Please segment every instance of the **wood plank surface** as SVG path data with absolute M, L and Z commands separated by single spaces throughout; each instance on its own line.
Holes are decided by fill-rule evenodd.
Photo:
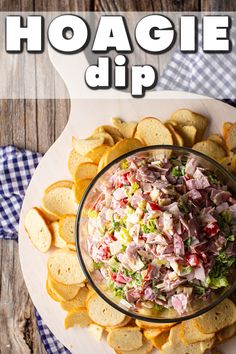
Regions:
M 0 240 L 0 354 L 25 354 L 32 353 L 41 354 L 45 352 L 37 330 L 34 315 L 34 309 L 23 280 L 20 267 L 18 253 L 18 244 L 14 241 Z M 24 148 L 44 153 L 61 133 L 68 119 L 70 104 L 69 100 L 0 100 L 0 146 L 11 144 Z M 16 1 L 0 0 L 0 11 L 7 11 L 83 11 L 202 11 L 236 11 L 236 4 L 234 0 L 154 0 L 82 0 L 52 0 L 48 1 L 38 0 L 32 1 L 28 0 Z

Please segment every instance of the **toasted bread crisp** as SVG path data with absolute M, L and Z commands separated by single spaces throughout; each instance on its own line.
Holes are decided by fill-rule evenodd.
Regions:
M 91 162 L 84 162 L 86 163 L 82 163 L 77 166 L 74 176 L 75 182 L 77 183 L 82 179 L 91 179 L 95 177 L 97 173 L 97 166 L 95 163 Z
M 77 152 L 79 154 L 83 156 L 85 156 L 88 152 L 94 148 L 95 148 L 104 144 L 104 137 L 99 136 L 99 137 L 92 139 L 77 139 L 74 137 L 72 137 L 72 143 L 73 147 Z
M 101 341 L 104 330 L 104 328 L 103 327 L 93 323 L 89 325 L 88 330 L 89 332 L 95 340 L 99 342 L 100 341 Z
M 195 144 L 193 147 L 193 149 L 202 153 L 212 158 L 212 159 L 219 160 L 223 159 L 226 155 L 226 152 L 223 147 L 216 143 L 216 142 L 208 140 L 204 140 Z
M 197 132 L 197 128 L 194 126 L 186 125 L 188 126 L 179 127 L 175 129 L 180 133 L 183 138 L 184 142 L 184 146 L 188 147 L 192 147 L 195 144 L 196 140 Z
M 224 148 L 225 148 L 225 142 L 223 138 L 220 134 L 216 134 L 216 133 L 214 134 L 210 134 L 207 139 L 208 140 L 214 141 L 215 142 L 220 145 Z
M 60 181 L 55 183 L 47 188 L 44 193 L 42 200 L 42 206 L 45 211 L 50 214 L 58 218 L 66 214 L 76 214 L 78 206 L 74 199 L 74 194 L 72 190 L 73 182 L 69 181 Z
M 55 280 L 60 283 L 69 285 L 72 284 L 78 284 L 84 282 L 86 278 L 80 266 L 76 253 L 67 249 L 60 249 L 62 250 L 57 250 L 52 254 L 50 256 L 48 260 L 48 270 L 51 277 Z
M 113 146 L 115 142 L 114 141 L 113 137 L 108 133 L 105 131 L 101 131 L 99 132 L 94 132 L 91 137 L 87 138 L 90 139 L 95 139 L 101 137 L 105 138 L 104 139 L 104 145 L 111 146 Z
M 108 304 L 100 297 L 96 294 L 92 294 L 92 295 L 88 297 L 87 304 L 88 312 L 91 319 L 97 324 L 106 327 L 111 327 L 116 326 L 124 321 L 126 317 L 124 314 L 116 310 Z
M 66 317 L 64 322 L 65 328 L 66 329 L 73 327 L 76 325 L 80 327 L 88 327 L 92 322 L 88 315 L 86 308 L 81 308 L 80 310 L 74 311 L 69 312 Z
M 112 120 L 112 124 L 120 131 L 124 138 L 132 138 L 134 137 L 137 125 L 137 122 L 125 122 L 118 118 L 113 117 Z
M 68 214 L 70 215 L 65 215 L 60 218 L 59 223 L 59 233 L 62 239 L 67 243 L 75 243 L 75 228 L 76 216 L 72 214 Z
M 226 143 L 227 146 L 229 150 L 233 150 L 236 149 L 236 123 L 232 124 L 229 128 L 227 132 Z
M 225 299 L 211 310 L 200 316 L 194 319 L 193 320 L 198 330 L 204 333 L 214 333 L 223 329 L 224 328 L 229 326 L 236 322 L 236 307 L 234 303 L 230 300 L 229 299 Z
M 154 323 L 146 321 L 138 320 L 135 321 L 135 322 L 137 326 L 143 329 L 156 329 L 163 330 L 168 329 L 174 326 L 176 324 L 174 323 Z
M 131 319 L 130 317 L 126 317 L 122 322 L 114 326 L 110 327 L 106 327 L 106 329 L 109 333 L 109 331 L 115 329 L 113 328 L 118 328 L 125 327 L 129 322 L 130 324 Z
M 104 156 L 105 156 L 104 159 L 105 165 L 109 164 L 111 162 L 122 155 L 128 152 L 132 151 L 141 147 L 143 147 L 143 145 L 139 140 L 132 138 L 128 139 L 124 139 L 120 141 L 106 152 Z
M 139 348 L 134 350 L 128 351 L 117 351 L 117 354 L 148 354 L 152 351 L 153 347 L 151 342 L 145 339 L 143 341 L 143 345 Z
M 143 333 L 146 339 L 147 338 L 149 340 L 151 340 L 155 338 L 160 335 L 163 331 L 165 331 L 164 329 L 152 328 L 148 329 L 145 329 L 143 332 Z
M 48 283 L 48 279 L 47 278 L 46 285 L 46 290 L 48 294 L 54 301 L 58 302 L 60 301 L 56 294 L 53 292 Z
M 115 144 L 116 143 L 124 138 L 120 131 L 116 128 L 110 125 L 104 125 L 97 127 L 94 131 L 94 133 L 101 132 L 106 132 L 112 136 L 114 140 Z
M 168 341 L 161 347 L 162 354 L 171 354 L 175 353 L 182 354 L 204 354 L 206 350 L 211 348 L 214 344 L 215 338 L 210 339 L 205 341 L 199 342 L 192 344 L 187 345 L 183 343 L 180 337 L 180 334 L 181 324 L 179 324 L 171 328 Z
M 222 343 L 231 338 L 236 334 L 236 323 L 233 323 L 233 324 L 223 329 L 216 333 L 216 338 L 218 343 Z
M 154 347 L 160 350 L 161 350 L 161 347 L 168 341 L 169 335 L 169 330 L 165 331 L 164 331 L 157 336 L 155 338 L 151 339 L 151 343 L 152 343 Z
M 139 349 L 143 344 L 143 337 L 141 332 L 139 328 L 137 327 L 125 327 L 123 328 L 119 328 L 111 330 L 108 334 L 107 339 L 108 344 L 116 351 L 119 352 L 135 350 Z
M 68 164 L 68 168 L 70 173 L 73 179 L 77 166 L 81 163 L 88 162 L 92 162 L 92 161 L 89 157 L 83 156 L 79 154 L 78 153 L 75 149 L 72 149 L 69 155 Z
M 91 160 L 96 164 L 98 165 L 101 159 L 104 154 L 109 148 L 109 146 L 104 144 L 102 145 L 97 147 L 89 151 L 85 156 L 89 158 Z
M 223 136 L 225 140 L 227 139 L 230 127 L 234 124 L 229 122 L 224 122 L 223 127 Z
M 52 243 L 55 247 L 60 248 L 65 248 L 67 244 L 63 238 L 61 238 L 59 231 L 59 222 L 57 221 L 55 221 L 50 224 L 50 228 L 52 233 Z
M 148 117 L 143 119 L 138 123 L 137 130 L 137 135 L 141 137 L 142 141 L 144 141 L 147 146 L 156 145 L 173 145 L 173 140 L 171 132 L 169 130 L 159 119 L 151 117 Z
M 197 130 L 196 136 L 196 140 L 197 142 L 201 140 L 202 139 L 208 125 L 208 118 L 205 117 L 197 113 L 191 111 L 187 109 L 180 109 L 178 110 L 172 114 L 170 120 L 174 122 L 179 126 L 177 127 L 190 126 L 194 126 Z
M 172 135 L 174 145 L 179 146 L 184 146 L 184 140 L 180 133 L 175 130 L 175 128 L 170 122 L 166 122 L 168 123 L 165 123 L 165 125 L 170 131 Z
M 85 192 L 92 180 L 87 178 L 85 179 L 81 179 L 77 181 L 74 185 L 73 190 L 76 202 L 79 204 Z
M 47 281 L 49 287 L 59 300 L 60 301 L 68 301 L 72 299 L 78 294 L 80 287 L 79 285 L 75 284 L 71 285 L 67 285 L 60 283 L 59 283 L 52 278 L 51 278 L 49 274 Z
M 208 340 L 213 338 L 214 337 L 214 333 L 206 334 L 207 333 L 202 333 L 196 326 L 193 320 L 187 320 L 189 321 L 184 321 L 181 323 L 180 332 L 180 336 L 183 343 L 187 345 L 202 341 Z
M 76 311 L 80 309 L 81 308 L 86 308 L 86 299 L 89 291 L 87 287 L 85 286 L 80 288 L 76 296 L 72 299 L 68 301 L 61 301 L 61 307 L 66 311 Z
M 32 243 L 39 251 L 43 252 L 47 252 L 49 249 L 51 245 L 52 239 L 52 235 L 49 227 L 47 223 L 44 218 L 42 213 L 38 208 L 34 207 L 35 208 L 30 209 L 27 214 L 25 218 L 25 228 Z

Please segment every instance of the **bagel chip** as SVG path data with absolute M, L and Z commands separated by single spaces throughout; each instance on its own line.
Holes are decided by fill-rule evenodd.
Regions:
M 75 230 L 76 216 L 74 215 L 65 215 L 61 217 L 59 221 L 59 233 L 62 239 L 68 244 L 68 243 L 72 244 L 75 243 Z
M 75 181 L 77 184 L 79 180 L 84 179 L 92 179 L 96 176 L 97 172 L 97 166 L 95 163 L 91 162 L 84 162 L 86 163 L 82 163 L 77 166 L 74 176 Z
M 27 233 L 32 243 L 39 251 L 43 252 L 47 252 L 51 246 L 52 240 L 52 234 L 50 229 L 41 212 L 38 208 L 35 207 L 30 209 L 26 215 L 25 219 L 25 223 L 24 225 Z
M 70 173 L 72 177 L 73 178 L 74 178 L 74 174 L 78 165 L 81 163 L 88 162 L 92 162 L 92 161 L 89 157 L 83 156 L 79 154 L 78 153 L 75 149 L 72 149 L 69 155 L 68 162 L 68 168 Z
M 195 150 L 200 152 L 212 158 L 213 159 L 218 160 L 218 161 L 226 157 L 226 153 L 223 147 L 213 141 L 208 140 L 204 140 L 195 144 L 192 148 Z
M 109 149 L 109 146 L 104 144 L 102 145 L 97 147 L 89 151 L 85 156 L 86 157 L 92 161 L 96 164 L 99 164 L 100 161 L 105 152 Z
M 65 240 L 60 236 L 59 229 L 59 222 L 57 221 L 55 221 L 50 224 L 50 228 L 52 233 L 52 243 L 55 247 L 60 248 L 65 248 L 66 246 L 67 245 Z
M 74 194 L 72 190 L 73 182 L 68 181 L 60 181 L 55 183 L 47 188 L 44 193 L 42 200 L 42 208 L 48 213 L 58 218 L 66 214 L 76 214 L 78 206 L 74 199 Z
M 61 283 L 59 283 L 52 278 L 51 278 L 49 274 L 47 281 L 49 287 L 59 300 L 60 301 L 67 301 L 73 299 L 78 293 L 80 289 L 80 285 L 79 284 L 69 285 L 65 285 Z
M 141 332 L 139 328 L 137 327 L 125 327 L 123 328 L 117 328 L 112 330 L 108 333 L 107 340 L 108 344 L 116 351 L 119 352 L 135 350 L 139 349 L 143 344 L 143 337 Z
M 125 139 L 126 138 L 132 138 L 134 137 L 137 126 L 137 122 L 125 122 L 118 118 L 113 117 L 112 119 L 112 123 L 114 126 L 114 127 L 118 129 Z
M 169 130 L 159 119 L 151 117 L 148 117 L 143 119 L 138 123 L 137 130 L 136 132 L 137 136 L 140 136 L 141 140 L 145 142 L 145 145 L 149 146 L 154 145 L 173 145 L 173 140 L 171 132 Z
M 71 311 L 76 311 L 80 309 L 81 308 L 86 308 L 86 299 L 89 291 L 87 287 L 85 285 L 84 287 L 80 287 L 78 292 L 76 296 L 72 299 L 68 301 L 61 301 L 60 304 L 62 308 L 66 311 L 70 312 Z
M 49 256 L 48 261 L 48 270 L 51 278 L 55 280 L 60 283 L 67 285 L 83 283 L 86 279 L 86 278 L 82 270 L 79 262 L 77 256 L 76 252 L 71 251 L 67 249 L 61 249 L 55 251 Z
M 64 322 L 65 329 L 67 329 L 76 326 L 74 325 L 81 327 L 88 327 L 92 322 L 88 315 L 86 308 L 82 308 L 76 311 L 70 311 L 67 315 Z
M 133 150 L 143 147 L 143 144 L 138 140 L 134 138 L 129 138 L 131 139 L 124 139 L 120 141 L 106 152 L 104 156 L 105 156 L 104 159 L 106 165 L 122 155 Z
M 72 137 L 72 143 L 73 147 L 77 152 L 79 154 L 84 156 L 85 155 L 89 152 L 88 151 L 92 150 L 92 149 L 102 145 L 104 142 L 104 137 L 100 136 L 99 137 L 92 139 L 77 139 L 74 137 Z
M 91 296 L 87 297 L 87 305 L 88 313 L 93 322 L 104 327 L 111 327 L 116 326 L 121 323 L 126 319 L 126 316 L 122 313 L 116 310 L 108 304 L 101 298 L 96 294 L 92 294 Z
M 85 179 L 81 179 L 76 182 L 73 187 L 73 190 L 75 198 L 76 203 L 80 203 L 81 200 L 85 192 L 92 180 L 93 179 L 86 178 Z

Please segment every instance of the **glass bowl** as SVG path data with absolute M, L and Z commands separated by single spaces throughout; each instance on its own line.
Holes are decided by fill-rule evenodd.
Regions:
M 200 315 L 206 312 L 215 306 L 232 293 L 236 288 L 236 270 L 231 272 L 230 277 L 229 284 L 226 288 L 221 288 L 211 296 L 205 300 L 195 301 L 184 315 L 180 315 L 174 310 L 165 310 L 159 311 L 148 308 L 144 308 L 137 310 L 130 308 L 118 297 L 114 296 L 110 289 L 106 285 L 106 281 L 102 278 L 99 270 L 94 269 L 93 261 L 88 252 L 87 241 L 89 233 L 88 226 L 88 211 L 97 199 L 101 193 L 100 188 L 106 181 L 110 179 L 114 172 L 123 161 L 129 157 L 145 157 L 154 155 L 157 159 L 163 155 L 172 156 L 184 155 L 188 158 L 193 157 L 197 160 L 200 166 L 208 169 L 215 173 L 219 180 L 226 184 L 233 195 L 236 195 L 236 179 L 219 164 L 214 160 L 200 153 L 189 148 L 185 148 L 174 146 L 163 145 L 161 146 L 151 146 L 138 149 L 121 156 L 113 161 L 97 174 L 89 186 L 83 197 L 78 210 L 76 224 L 76 247 L 79 260 L 82 268 L 89 282 L 98 295 L 106 301 L 110 305 L 117 310 L 122 312 L 128 316 L 141 320 L 157 323 L 168 323 L 186 320 Z

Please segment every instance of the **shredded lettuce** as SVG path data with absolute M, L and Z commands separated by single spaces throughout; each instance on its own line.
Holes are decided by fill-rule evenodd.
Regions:
M 191 237 L 190 237 L 184 241 L 185 246 L 189 247 L 192 243 L 193 242 L 193 238 Z
M 107 283 L 108 288 L 112 290 L 113 294 L 117 297 L 121 298 L 125 298 L 124 288 L 116 286 L 115 282 L 111 280 L 108 280 Z
M 146 223 L 148 224 L 141 224 L 141 229 L 143 233 L 151 233 L 156 231 L 156 224 L 155 220 L 150 220 Z
M 176 166 L 172 168 L 171 172 L 172 176 L 176 177 L 180 177 L 185 175 L 185 166 Z
M 232 212 L 230 210 L 226 210 L 221 213 L 223 219 L 227 224 L 231 224 L 232 220 Z
M 210 278 L 210 287 L 213 288 L 218 289 L 216 288 L 227 287 L 229 284 L 227 278 L 225 276 L 221 276 L 217 278 Z
M 94 260 L 93 264 L 94 270 L 98 270 L 103 266 L 103 262 L 95 262 Z
M 117 261 L 116 257 L 114 256 L 111 258 L 110 259 L 108 263 L 110 267 L 111 267 L 113 271 L 117 272 L 119 269 L 121 265 L 121 263 Z

